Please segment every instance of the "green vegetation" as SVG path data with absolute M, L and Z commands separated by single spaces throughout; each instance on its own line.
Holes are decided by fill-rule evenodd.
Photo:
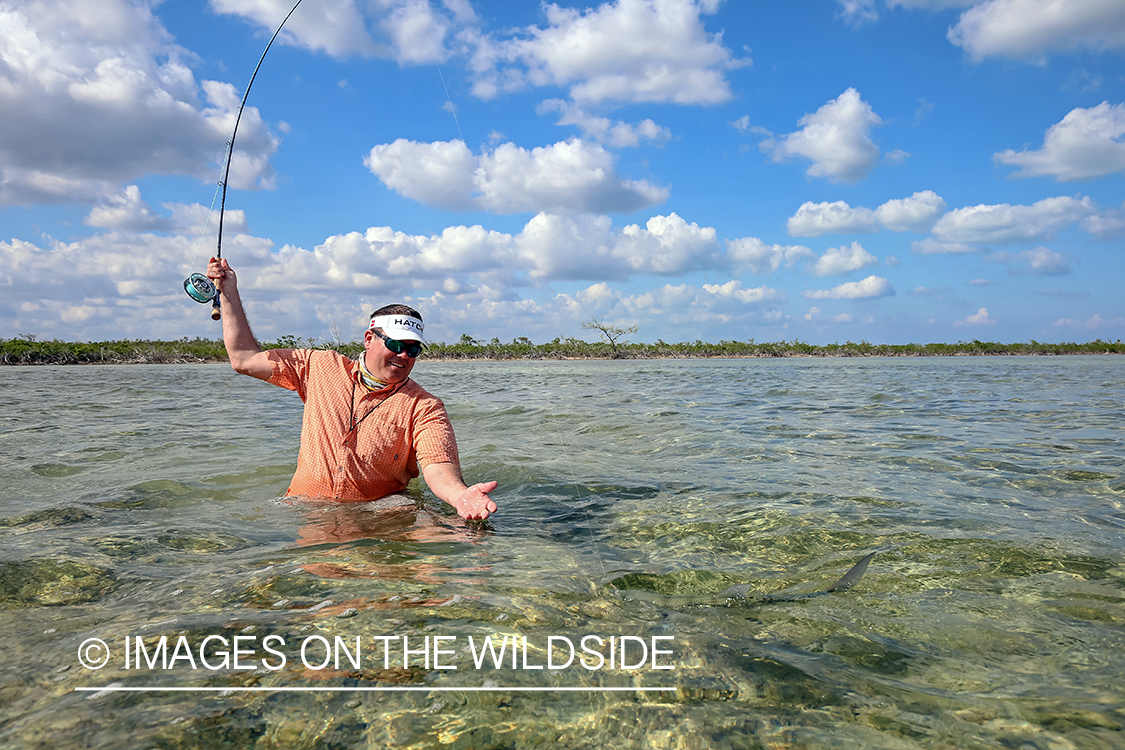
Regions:
M 127 340 L 103 342 L 66 342 L 58 340 L 40 341 L 33 335 L 26 334 L 17 338 L 0 340 L 0 364 L 72 364 L 173 363 L 226 361 L 226 351 L 221 341 L 182 338 L 176 341 Z
M 513 360 L 816 357 L 901 357 L 926 356 L 1125 354 L 1125 343 L 1096 340 L 1085 343 L 1048 343 L 1036 342 L 1007 344 L 974 340 L 968 342 L 896 345 L 846 342 L 842 344 L 814 345 L 799 341 L 766 343 L 735 341 L 676 343 L 630 343 L 619 340 L 621 336 L 594 343 L 568 337 L 537 345 L 524 336 L 502 344 L 496 337 L 487 343 L 464 333 L 456 344 L 432 343 L 422 356 L 425 360 Z M 0 339 L 0 364 L 102 364 L 223 362 L 227 359 L 222 341 L 184 338 L 174 341 L 127 340 L 91 343 L 37 340 L 35 336 L 26 334 L 12 339 Z M 282 335 L 277 342 L 264 344 L 264 348 L 309 348 L 334 349 L 348 356 L 356 356 L 362 349 L 362 344 L 321 341 Z
M 620 358 L 618 346 L 619 341 L 622 345 L 629 343 L 624 337 L 635 334 L 639 328 L 635 325 L 624 327 L 620 327 L 604 323 L 604 316 L 600 319 L 593 317 L 588 321 L 581 324 L 584 329 L 598 331 L 610 345 L 613 358 Z
M 1038 342 L 1007 344 L 974 340 L 970 342 L 896 345 L 846 342 L 842 344 L 814 345 L 799 341 L 766 343 L 738 341 L 668 343 L 658 339 L 657 343 L 588 342 L 568 337 L 537 345 L 522 337 L 502 345 L 496 338 L 487 344 L 464 335 L 458 344 L 432 344 L 424 356 L 433 359 L 603 359 L 712 358 L 815 357 L 899 357 L 922 356 L 1118 354 L 1125 354 L 1125 343 L 1096 340 L 1086 343 L 1063 343 L 1053 344 Z

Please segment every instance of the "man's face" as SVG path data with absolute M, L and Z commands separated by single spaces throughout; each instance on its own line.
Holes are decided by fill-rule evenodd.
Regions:
M 396 354 L 389 350 L 382 339 L 369 329 L 364 335 L 365 357 L 365 364 L 372 375 L 381 381 L 392 384 L 400 383 L 408 378 L 415 362 L 414 358 L 409 357 L 406 353 Z

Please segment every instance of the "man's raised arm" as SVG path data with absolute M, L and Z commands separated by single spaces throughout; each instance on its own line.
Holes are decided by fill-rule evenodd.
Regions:
M 224 342 L 232 368 L 239 373 L 249 375 L 266 381 L 272 374 L 272 368 L 265 352 L 261 349 L 253 335 L 246 317 L 238 292 L 236 274 L 230 267 L 226 259 L 218 259 L 211 257 L 206 274 L 215 283 L 221 294 L 222 321 Z

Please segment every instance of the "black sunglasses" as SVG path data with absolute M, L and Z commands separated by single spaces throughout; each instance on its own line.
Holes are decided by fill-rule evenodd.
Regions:
M 411 358 L 416 358 L 421 352 L 423 348 L 421 344 L 414 342 L 405 342 L 390 338 L 377 330 L 373 330 L 374 334 L 383 340 L 388 350 L 395 354 L 400 354 L 404 352 Z

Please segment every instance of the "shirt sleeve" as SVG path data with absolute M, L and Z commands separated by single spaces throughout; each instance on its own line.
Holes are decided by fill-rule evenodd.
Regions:
M 434 463 L 452 463 L 459 466 L 459 456 L 456 440 L 452 426 L 443 403 L 440 399 L 432 397 L 422 402 L 415 414 L 414 445 L 418 463 L 421 468 Z
M 304 402 L 307 398 L 307 383 L 313 352 L 312 350 L 286 349 L 273 349 L 267 351 L 267 358 L 271 365 L 272 373 L 266 382 L 298 393 Z

